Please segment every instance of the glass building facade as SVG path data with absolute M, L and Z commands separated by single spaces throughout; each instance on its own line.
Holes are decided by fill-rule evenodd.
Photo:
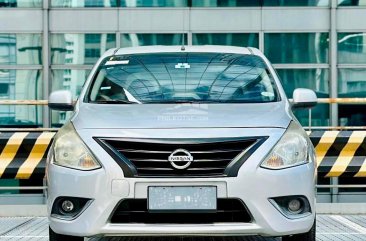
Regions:
M 258 48 L 263 51 L 273 64 L 279 74 L 287 95 L 291 99 L 293 90 L 300 87 L 313 89 L 320 98 L 331 98 L 366 97 L 366 0 L 160 0 L 0 0 L 0 100 L 45 100 L 51 91 L 63 89 L 70 90 L 76 99 L 94 63 L 108 48 L 155 45 L 179 45 L 183 43 L 195 45 L 212 45 L 249 46 Z M 0 127 L 58 127 L 68 119 L 68 113 L 50 111 L 44 106 L 0 105 Z M 366 126 L 365 105 L 320 104 L 312 110 L 312 126 Z M 304 126 L 309 125 L 308 111 L 296 111 L 297 116 Z

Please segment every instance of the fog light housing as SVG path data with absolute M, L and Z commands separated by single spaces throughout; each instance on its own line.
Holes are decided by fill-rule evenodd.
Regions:
M 296 219 L 305 217 L 311 215 L 312 212 L 310 204 L 308 200 L 305 196 L 287 196 L 283 197 L 277 197 L 269 199 L 269 200 L 276 209 L 287 218 L 292 219 Z
M 293 199 L 288 202 L 288 208 L 289 212 L 291 212 L 295 214 L 297 214 L 301 213 L 302 209 L 302 202 L 298 199 Z
M 73 211 L 74 210 L 74 206 L 73 202 L 69 200 L 66 200 L 62 202 L 61 207 L 64 212 L 69 213 Z
M 54 202 L 52 207 L 51 216 L 55 218 L 67 220 L 72 220 L 76 218 L 89 206 L 92 201 L 92 199 L 73 197 L 58 197 Z

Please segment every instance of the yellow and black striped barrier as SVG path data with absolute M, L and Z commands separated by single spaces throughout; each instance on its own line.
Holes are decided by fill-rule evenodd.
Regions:
M 0 179 L 31 179 L 38 178 L 43 179 L 45 172 L 45 166 L 47 153 L 54 136 L 56 132 L 39 132 L 41 131 L 17 132 L 6 131 L 4 132 L 0 132 Z
M 330 177 L 366 177 L 366 131 L 338 130 L 332 131 L 318 131 L 308 132 L 311 140 L 315 148 L 317 157 L 318 174 L 321 176 Z
M 340 130 L 326 131 L 316 130 L 308 133 L 316 149 L 318 170 L 319 176 L 332 177 L 366 177 L 366 131 Z M 26 179 L 43 178 L 45 174 L 45 166 L 47 153 L 56 132 L 48 130 L 41 131 L 39 130 L 32 130 L 28 131 L 0 131 L 0 179 Z

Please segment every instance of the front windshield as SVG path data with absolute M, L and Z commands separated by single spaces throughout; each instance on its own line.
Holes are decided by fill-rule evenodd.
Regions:
M 277 93 L 273 79 L 264 61 L 259 56 L 227 53 L 199 53 L 183 52 L 181 53 L 160 53 L 113 56 L 104 60 L 97 71 L 88 95 L 89 102 L 96 103 L 178 103 L 182 102 L 245 103 L 258 103 L 278 101 Z

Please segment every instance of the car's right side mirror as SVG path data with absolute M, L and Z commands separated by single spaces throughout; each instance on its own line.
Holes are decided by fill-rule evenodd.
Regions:
M 53 110 L 66 111 L 70 111 L 74 110 L 74 108 L 72 96 L 71 92 L 66 90 L 59 90 L 51 93 L 49 97 L 48 104 L 49 108 Z
M 302 88 L 298 88 L 294 90 L 293 94 L 293 98 L 292 107 L 295 108 L 310 108 L 314 107 L 317 103 L 318 102 L 316 94 L 313 90 Z

